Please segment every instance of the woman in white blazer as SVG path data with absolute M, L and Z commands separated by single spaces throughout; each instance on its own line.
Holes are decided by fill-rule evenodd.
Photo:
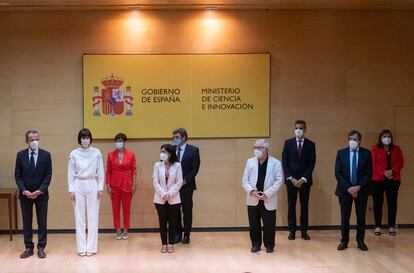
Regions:
M 275 230 L 276 220 L 277 198 L 277 192 L 282 184 L 283 176 L 282 166 L 280 161 L 268 155 L 269 144 L 264 139 L 255 141 L 254 150 L 255 156 L 247 160 L 247 163 L 243 174 L 242 185 L 247 194 L 246 203 L 248 208 L 248 212 L 250 231 L 250 236 L 252 244 L 251 251 L 254 253 L 259 251 L 263 240 L 267 253 L 272 253 L 275 245 Z M 263 238 L 262 236 L 261 221 L 263 221 Z
M 162 244 L 161 253 L 170 253 L 174 252 L 175 235 L 177 231 L 179 210 L 181 201 L 179 191 L 182 185 L 183 181 L 181 165 L 178 161 L 176 154 L 176 150 L 175 146 L 168 144 L 161 145 L 160 161 L 155 163 L 153 174 L 153 184 L 155 192 L 153 203 L 154 202 L 158 214 L 160 229 L 160 233 Z

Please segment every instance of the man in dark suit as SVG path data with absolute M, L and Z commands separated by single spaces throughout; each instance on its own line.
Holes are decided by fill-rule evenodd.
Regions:
M 39 134 L 36 130 L 31 130 L 26 133 L 26 141 L 28 148 L 18 152 L 16 159 L 15 172 L 15 180 L 19 190 L 19 197 L 21 208 L 23 223 L 23 227 L 24 241 L 26 249 L 20 256 L 20 258 L 26 258 L 32 256 L 34 247 L 33 238 L 32 222 L 33 214 L 33 204 L 35 205 L 38 225 L 38 258 L 46 258 L 45 248 L 47 241 L 47 225 L 48 193 L 48 187 L 51 181 L 52 169 L 51 154 L 46 151 L 39 148 Z
M 357 233 L 356 237 L 358 248 L 364 251 L 369 250 L 364 241 L 365 233 L 365 222 L 368 194 L 367 183 L 371 176 L 372 172 L 372 166 L 371 151 L 360 147 L 361 135 L 358 131 L 351 131 L 348 136 L 349 147 L 339 150 L 337 153 L 335 168 L 335 176 L 337 181 L 337 185 L 335 193 L 339 199 L 341 218 L 341 232 L 342 238 L 337 250 L 344 250 L 348 247 L 349 237 L 349 229 L 352 207 L 352 203 L 355 202 L 357 221 Z
M 308 228 L 308 209 L 310 190 L 313 182 L 312 175 L 316 161 L 316 154 L 315 143 L 305 137 L 306 127 L 306 122 L 302 120 L 297 120 L 295 123 L 295 137 L 287 140 L 285 142 L 282 155 L 282 162 L 285 178 L 285 183 L 287 187 L 288 201 L 288 217 L 289 233 L 288 240 L 295 240 L 296 222 L 296 205 L 298 193 L 299 195 L 301 210 L 300 222 L 301 226 L 301 237 L 306 240 L 310 240 L 310 237 L 307 232 Z
M 183 175 L 183 185 L 180 190 L 181 204 L 181 208 L 183 215 L 183 224 L 181 218 L 181 211 L 180 214 L 178 232 L 176 239 L 176 243 L 181 242 L 184 244 L 190 244 L 190 234 L 192 226 L 193 193 L 196 188 L 196 182 L 195 178 L 198 173 L 200 165 L 200 156 L 198 147 L 187 144 L 188 134 L 184 128 L 179 128 L 173 131 L 173 141 L 177 148 L 176 151 L 179 162 L 181 163 Z

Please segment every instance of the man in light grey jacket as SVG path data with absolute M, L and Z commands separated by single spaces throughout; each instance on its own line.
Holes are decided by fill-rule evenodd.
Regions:
M 282 184 L 283 176 L 282 166 L 280 161 L 268 155 L 269 143 L 261 138 L 255 142 L 254 149 L 254 157 L 248 159 L 243 176 L 242 185 L 247 194 L 246 205 L 247 203 L 250 231 L 250 236 L 252 244 L 251 252 L 255 253 L 259 251 L 263 240 L 267 253 L 272 253 L 275 245 L 275 230 L 276 220 L 277 198 L 277 192 Z M 263 222 L 263 238 L 262 240 L 261 219 Z

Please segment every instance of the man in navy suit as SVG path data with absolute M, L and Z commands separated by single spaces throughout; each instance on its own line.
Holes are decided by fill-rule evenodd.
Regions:
M 180 190 L 181 204 L 181 208 L 183 215 L 183 220 L 181 220 L 181 212 L 180 212 L 178 232 L 176 239 L 176 243 L 181 242 L 184 244 L 190 244 L 190 234 L 192 226 L 193 193 L 196 188 L 196 180 L 195 178 L 198 173 L 200 165 L 200 159 L 199 148 L 188 144 L 187 142 L 188 138 L 188 134 L 184 128 L 179 128 L 173 131 L 173 141 L 176 146 L 177 157 L 182 166 L 183 178 L 183 185 Z
M 299 193 L 301 212 L 300 220 L 301 228 L 301 237 L 306 240 L 310 240 L 310 236 L 307 234 L 308 226 L 308 209 L 310 190 L 313 182 L 312 175 L 316 161 L 316 154 L 315 143 L 305 137 L 306 127 L 306 122 L 302 120 L 297 120 L 295 123 L 295 137 L 287 140 L 285 142 L 282 154 L 282 163 L 285 176 L 285 183 L 287 187 L 288 201 L 288 219 L 289 233 L 288 240 L 295 240 L 296 222 L 296 205 L 298 193 Z
M 339 199 L 341 218 L 341 231 L 342 239 L 337 249 L 341 251 L 348 247 L 349 237 L 349 229 L 352 207 L 352 203 L 355 202 L 357 221 L 357 232 L 356 237 L 358 248 L 364 251 L 369 250 L 364 241 L 365 233 L 365 222 L 368 194 L 367 183 L 371 176 L 372 172 L 372 165 L 371 152 L 364 148 L 360 147 L 361 139 L 361 134 L 357 131 L 351 131 L 348 135 L 349 147 L 339 150 L 337 153 L 335 168 L 335 176 L 337 181 L 337 185 L 335 193 Z
M 48 191 L 48 187 L 50 183 L 52 174 L 52 165 L 50 153 L 39 148 L 39 134 L 36 130 L 31 130 L 26 133 L 26 142 L 29 147 L 17 153 L 15 171 L 15 180 L 19 190 L 19 197 L 21 208 L 23 223 L 23 227 L 24 241 L 26 249 L 20 256 L 20 258 L 27 258 L 33 255 L 34 244 L 32 239 L 33 237 L 32 223 L 33 213 L 33 205 L 35 205 L 38 225 L 38 258 L 46 258 L 45 249 L 47 241 L 47 227 Z

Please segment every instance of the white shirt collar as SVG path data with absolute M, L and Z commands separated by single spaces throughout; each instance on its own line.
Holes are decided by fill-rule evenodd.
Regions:
M 37 148 L 37 149 L 33 151 L 35 156 L 37 156 L 39 152 L 39 148 Z M 32 150 L 29 148 L 28 149 L 29 157 L 31 154 Z
M 180 147 L 178 147 L 182 150 L 180 151 L 184 151 L 186 147 L 187 144 L 185 143 Z M 177 150 L 178 150 L 178 149 L 177 148 Z

